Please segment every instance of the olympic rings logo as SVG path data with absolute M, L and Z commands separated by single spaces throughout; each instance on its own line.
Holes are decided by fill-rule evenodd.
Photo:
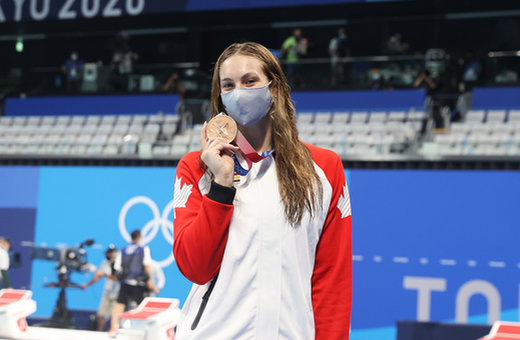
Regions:
M 126 227 L 126 216 L 129 210 L 136 204 L 144 204 L 148 206 L 153 214 L 153 218 L 145 224 L 141 230 L 141 233 L 143 237 L 143 243 L 146 245 L 152 241 L 160 230 L 166 241 L 173 246 L 173 222 L 168 219 L 169 212 L 174 210 L 174 204 L 173 200 L 168 203 L 162 213 L 160 213 L 159 209 L 154 201 L 148 197 L 144 196 L 135 196 L 127 201 L 122 208 L 119 215 L 119 229 L 122 236 L 129 244 L 131 241 L 131 237 Z M 162 268 L 167 267 L 175 261 L 170 247 L 170 255 L 161 261 L 157 261 Z

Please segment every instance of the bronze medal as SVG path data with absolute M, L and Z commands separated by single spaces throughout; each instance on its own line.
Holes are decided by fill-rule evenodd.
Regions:
M 238 129 L 236 122 L 230 117 L 226 115 L 221 114 L 212 118 L 208 123 L 206 130 L 207 138 L 210 139 L 217 138 L 219 137 L 225 139 L 229 144 L 235 139 Z

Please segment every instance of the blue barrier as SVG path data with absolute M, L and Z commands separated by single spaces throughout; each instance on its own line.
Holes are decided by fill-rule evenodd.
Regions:
M 475 88 L 472 92 L 472 109 L 516 109 L 520 108 L 520 87 L 511 87 L 507 88 Z
M 425 90 L 397 90 L 393 91 L 346 91 L 324 92 L 295 92 L 291 94 L 294 101 L 297 112 L 310 111 L 330 111 L 361 110 L 367 111 L 376 110 L 408 110 L 412 108 L 416 110 L 421 110 L 424 108 Z
M 175 113 L 176 106 L 179 100 L 179 96 L 174 94 L 157 94 L 155 95 L 130 95 L 108 96 L 82 96 L 60 97 L 41 97 L 19 98 L 7 98 L 5 104 L 5 116 L 54 115 L 97 115 L 138 114 Z

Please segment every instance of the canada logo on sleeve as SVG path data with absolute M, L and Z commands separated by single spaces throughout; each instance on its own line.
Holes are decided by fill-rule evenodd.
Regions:
M 349 192 L 347 187 L 346 184 L 343 188 L 343 193 L 344 194 L 339 197 L 337 206 L 341 213 L 341 218 L 343 218 L 347 217 L 351 215 L 351 209 Z
M 181 182 L 182 181 L 182 177 L 176 177 L 175 179 L 174 190 L 174 208 L 186 207 L 186 204 L 192 192 L 192 191 L 193 184 L 187 185 L 186 182 L 183 186 Z M 174 217 L 175 219 L 175 214 Z

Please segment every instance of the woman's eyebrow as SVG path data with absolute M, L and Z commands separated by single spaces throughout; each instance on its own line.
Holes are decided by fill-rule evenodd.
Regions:
M 258 77 L 257 73 L 255 72 L 249 72 L 245 74 L 241 77 L 242 82 L 243 81 L 248 78 L 253 77 Z
M 232 81 L 231 82 L 234 80 L 230 78 L 225 78 L 220 81 L 222 82 Z

